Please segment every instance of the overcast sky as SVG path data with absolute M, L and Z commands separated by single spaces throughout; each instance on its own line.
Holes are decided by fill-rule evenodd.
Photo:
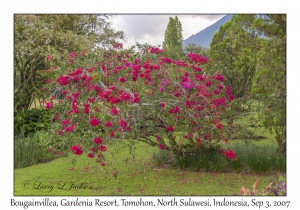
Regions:
M 119 31 L 120 30 L 124 31 L 127 38 L 127 43 L 123 43 L 125 48 L 129 47 L 133 45 L 137 42 L 141 44 L 147 43 L 154 46 L 161 45 L 164 39 L 164 34 L 167 27 L 169 21 L 169 17 L 175 17 L 175 15 L 116 15 L 111 18 L 112 27 Z M 206 14 L 204 15 L 177 15 L 182 25 L 182 32 L 184 40 L 197 33 L 216 22 L 220 19 L 225 16 L 225 14 L 211 15 Z

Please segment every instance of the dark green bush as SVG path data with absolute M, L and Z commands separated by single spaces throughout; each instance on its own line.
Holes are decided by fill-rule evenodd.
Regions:
M 221 172 L 228 161 L 226 159 L 219 151 L 218 149 L 212 148 L 202 148 L 196 151 L 196 153 L 190 154 L 187 153 L 180 156 L 175 157 L 173 162 L 174 166 L 181 168 L 188 168 L 192 170 L 199 171 L 204 171 L 217 172 L 215 171 Z
M 15 112 L 14 115 L 14 132 L 15 136 L 17 136 L 21 134 L 25 136 L 26 137 L 30 134 L 34 133 L 37 131 L 42 130 L 46 130 L 51 122 L 52 122 L 54 116 L 53 115 L 50 111 L 46 109 L 41 109 L 35 108 L 33 109 L 19 112 Z
M 179 168 L 185 168 L 196 171 L 217 172 L 227 172 L 250 173 L 271 173 L 276 171 L 286 173 L 286 158 L 284 154 L 279 154 L 276 150 L 276 145 L 257 145 L 251 142 L 246 141 L 244 142 L 235 143 L 231 145 L 227 145 L 226 149 L 232 149 L 237 157 L 237 161 L 230 161 L 225 158 L 217 149 L 212 149 L 203 148 L 192 154 L 186 153 L 179 156 L 171 156 L 164 151 L 159 151 L 153 155 L 154 161 L 158 164 L 169 164 Z

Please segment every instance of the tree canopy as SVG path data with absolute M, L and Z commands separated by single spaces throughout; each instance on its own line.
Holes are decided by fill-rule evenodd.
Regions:
M 281 14 L 263 15 L 256 15 L 234 15 L 232 19 L 220 28 L 219 32 L 215 33 L 209 52 L 209 56 L 212 63 L 211 67 L 218 70 L 226 79 L 227 85 L 230 86 L 235 97 L 243 97 L 251 95 L 256 100 L 263 104 L 264 109 L 261 120 L 265 127 L 276 133 L 276 140 L 278 143 L 280 152 L 285 152 L 286 148 L 286 15 Z
M 267 38 L 263 44 L 259 53 L 260 57 L 258 61 L 258 69 L 253 86 L 253 92 L 257 94 L 264 103 L 266 108 L 266 113 L 264 116 L 264 123 L 265 127 L 271 130 L 274 130 L 276 135 L 276 140 L 279 146 L 279 152 L 286 152 L 286 14 L 272 14 L 270 15 L 262 15 L 256 18 L 253 22 L 253 27 L 257 30 L 258 34 Z
M 106 47 L 115 43 L 120 39 L 125 39 L 124 34 L 120 31 L 116 32 L 111 28 L 108 16 L 96 15 L 50 15 L 46 14 L 40 15 L 20 15 L 14 15 L 14 107 L 15 111 L 28 109 L 33 99 L 42 93 L 40 91 L 41 84 L 45 82 L 44 77 L 38 72 L 42 72 L 50 68 L 48 60 L 52 60 L 59 64 L 70 52 L 77 51 L 75 52 L 86 50 L 87 52 L 98 47 Z
M 182 26 L 177 16 L 174 18 L 170 17 L 169 20 L 169 22 L 166 29 L 164 37 L 163 48 L 167 55 L 171 58 L 175 59 L 179 59 L 184 55 L 182 43 L 183 39 L 182 32 Z
M 214 35 L 209 53 L 209 56 L 213 63 L 213 69 L 217 68 L 227 79 L 227 83 L 226 85 L 230 86 L 235 97 L 239 98 L 247 95 L 251 92 L 252 84 L 252 80 L 256 72 L 257 56 L 256 51 L 260 49 L 260 45 L 263 40 L 258 37 L 254 32 L 246 29 L 248 23 L 243 15 L 241 19 L 239 16 L 233 16 L 232 20 L 224 24 L 216 34 Z

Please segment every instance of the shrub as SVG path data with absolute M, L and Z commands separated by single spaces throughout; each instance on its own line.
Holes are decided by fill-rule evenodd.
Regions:
M 54 116 L 50 111 L 46 109 L 42 109 L 34 108 L 34 109 L 23 111 L 15 112 L 14 115 L 14 135 L 17 136 L 22 134 L 26 137 L 30 134 L 32 134 L 40 130 L 46 130 L 51 122 Z
M 69 148 L 80 148 L 80 152 L 76 149 L 71 152 L 81 156 L 83 150 L 89 150 L 88 157 L 95 157 L 104 164 L 103 159 L 107 144 L 114 139 L 129 139 L 144 142 L 159 149 L 170 151 L 179 158 L 189 155 L 195 155 L 204 151 L 214 151 L 221 154 L 234 161 L 236 157 L 232 151 L 225 151 L 220 149 L 219 143 L 223 141 L 227 142 L 230 138 L 232 121 L 226 114 L 234 97 L 230 92 L 230 88 L 223 85 L 224 79 L 220 74 L 207 75 L 201 72 L 201 66 L 209 61 L 205 58 L 190 52 L 188 61 L 173 60 L 164 56 L 162 50 L 153 47 L 146 49 L 142 58 L 137 54 L 130 55 L 121 53 L 118 49 L 120 45 L 116 45 L 116 49 L 95 54 L 77 54 L 72 52 L 69 56 L 67 65 L 49 70 L 49 81 L 44 89 L 49 92 L 54 88 L 62 90 L 63 99 L 54 104 L 52 99 L 56 97 L 51 94 L 45 108 L 57 111 L 53 128 L 57 128 L 57 136 L 53 145 L 64 142 Z M 58 72 L 60 76 L 56 77 Z
M 159 164 L 166 164 L 181 168 L 187 168 L 194 171 L 221 172 L 251 173 L 262 174 L 278 172 L 282 172 L 285 173 L 286 169 L 286 158 L 284 154 L 280 154 L 276 152 L 276 145 L 263 145 L 265 144 L 258 145 L 248 140 L 244 142 L 236 142 L 228 145 L 226 144 L 220 145 L 228 150 L 233 150 L 238 158 L 236 161 L 228 161 L 216 150 L 211 150 L 203 148 L 198 152 L 194 154 L 187 154 L 180 156 L 167 156 L 166 150 L 162 150 L 157 152 L 153 155 L 154 161 Z
M 185 154 L 180 156 L 176 156 L 174 160 L 173 161 L 173 165 L 182 169 L 185 168 L 196 171 L 215 172 L 224 172 L 229 169 L 225 167 L 228 165 L 226 160 L 224 159 L 222 154 L 217 150 L 213 148 L 203 148 L 198 150 L 195 154 L 191 153 L 192 154 Z M 236 161 L 231 161 L 234 162 Z

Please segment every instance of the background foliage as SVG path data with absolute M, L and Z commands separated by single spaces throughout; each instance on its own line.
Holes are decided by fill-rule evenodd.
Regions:
M 253 114 L 250 117 L 256 121 L 260 121 L 262 126 L 271 131 L 277 133 L 275 137 L 278 144 L 278 152 L 286 152 L 286 15 L 282 14 L 273 14 L 271 15 L 234 15 L 232 19 L 221 27 L 219 32 L 215 33 L 209 52 L 209 57 L 212 63 L 207 70 L 216 70 L 222 73 L 226 79 L 226 84 L 230 85 L 234 96 L 238 98 L 245 98 L 251 105 L 251 110 Z M 259 109 L 254 110 L 255 107 L 259 107 Z M 240 107 L 244 106 L 243 102 Z
M 57 65 L 64 61 L 68 54 L 73 51 L 90 51 L 98 47 L 106 47 L 114 43 L 118 40 L 125 38 L 123 32 L 116 32 L 111 28 L 108 20 L 109 16 L 91 15 L 52 15 L 45 14 L 41 15 L 14 15 L 14 110 L 17 111 L 29 109 L 32 102 L 35 98 L 43 98 L 43 94 L 40 89 L 45 81 L 45 72 L 50 66 L 47 60 L 54 60 Z

